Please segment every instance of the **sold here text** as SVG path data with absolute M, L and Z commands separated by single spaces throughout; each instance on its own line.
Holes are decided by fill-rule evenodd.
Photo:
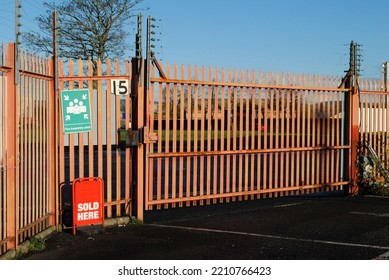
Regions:
M 77 220 L 79 221 L 90 220 L 99 219 L 99 202 L 91 202 L 87 203 L 79 203 L 77 206 Z

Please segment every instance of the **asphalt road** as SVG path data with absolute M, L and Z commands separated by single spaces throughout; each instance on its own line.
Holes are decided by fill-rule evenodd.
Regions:
M 66 232 L 53 234 L 46 242 L 47 250 L 30 253 L 22 258 L 29 260 L 123 260 L 127 259 L 148 260 L 189 260 L 204 259 L 213 260 L 248 259 L 285 260 L 348 260 L 389 259 L 389 197 L 377 197 L 365 196 L 345 197 L 339 193 L 331 196 L 313 196 L 259 200 L 226 204 L 148 212 L 145 216 L 145 223 L 141 225 L 129 225 L 118 227 L 106 228 L 105 232 L 90 235 L 83 233 L 75 236 Z

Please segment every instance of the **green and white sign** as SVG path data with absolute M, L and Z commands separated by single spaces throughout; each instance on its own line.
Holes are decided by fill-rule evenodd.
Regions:
M 61 91 L 62 116 L 64 133 L 75 133 L 88 132 L 92 130 L 90 99 L 89 90 L 85 89 L 81 90 L 65 90 Z

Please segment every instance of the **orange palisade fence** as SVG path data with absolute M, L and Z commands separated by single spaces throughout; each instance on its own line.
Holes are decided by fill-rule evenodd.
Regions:
M 16 64 L 15 59 L 15 44 L 8 44 L 7 49 L 3 46 L 1 51 L 0 86 L 0 164 L 1 168 L 0 183 L 0 255 L 14 248 L 29 238 L 52 226 L 56 225 L 56 193 L 55 172 L 57 167 L 55 163 L 55 119 L 53 107 L 54 103 L 53 80 L 53 65 L 51 60 L 24 53 L 19 54 L 19 71 L 15 71 Z
M 76 178 L 100 177 L 104 179 L 104 210 L 106 219 L 130 215 L 142 219 L 144 212 L 168 208 L 195 206 L 338 190 L 355 191 L 357 175 L 356 165 L 358 140 L 367 140 L 386 164 L 389 117 L 386 87 L 382 84 L 359 80 L 359 87 L 336 77 L 232 70 L 228 69 L 167 65 L 163 68 L 150 69 L 151 76 L 143 79 L 145 73 L 136 73 L 141 67 L 135 62 L 112 60 L 100 61 L 60 60 L 57 66 L 52 60 L 20 52 L 17 66 L 14 43 L 1 50 L 0 78 L 0 256 L 15 248 L 27 239 L 45 230 L 65 223 L 71 200 L 70 186 Z M 60 90 L 89 89 L 92 125 L 91 132 L 65 134 L 61 111 Z M 126 80 L 132 82 L 130 95 L 115 95 L 111 93 L 111 80 Z M 138 137 L 130 146 L 126 133 L 132 131 Z M 149 84 L 139 84 L 140 77 Z M 60 74 L 57 83 L 54 73 Z

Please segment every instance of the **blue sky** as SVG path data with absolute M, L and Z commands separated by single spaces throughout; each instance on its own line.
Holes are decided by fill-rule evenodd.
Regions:
M 157 45 L 158 56 L 163 62 L 231 68 L 279 72 L 288 72 L 333 75 L 342 75 L 348 67 L 348 46 L 351 40 L 363 45 L 361 54 L 363 55 L 361 64 L 362 76 L 368 78 L 381 78 L 381 63 L 389 60 L 389 34 L 386 29 L 388 24 L 389 0 L 354 1 L 350 0 L 297 0 L 291 1 L 279 0 L 145 0 L 139 7 L 151 9 L 142 12 L 145 19 L 149 14 L 160 20 L 160 41 Z M 0 0 L 0 42 L 14 41 L 14 0 Z M 26 32 L 37 28 L 33 18 L 44 11 L 41 0 L 19 0 L 23 3 L 22 31 Z M 135 24 L 130 29 L 134 31 Z

